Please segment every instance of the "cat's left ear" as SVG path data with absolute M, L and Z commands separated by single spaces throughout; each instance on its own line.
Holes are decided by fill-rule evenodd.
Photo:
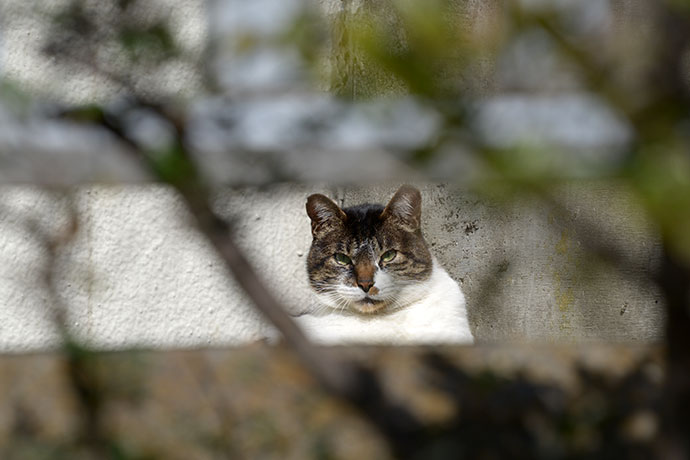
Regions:
M 402 185 L 389 202 L 381 215 L 381 219 L 394 219 L 400 227 L 407 231 L 412 232 L 418 231 L 421 226 L 421 194 L 418 189 L 410 185 Z

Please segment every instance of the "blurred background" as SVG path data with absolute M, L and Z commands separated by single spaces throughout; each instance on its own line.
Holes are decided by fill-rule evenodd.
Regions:
M 0 413 L 0 450 L 5 458 L 123 458 L 364 457 L 573 458 L 580 457 L 687 458 L 690 405 L 690 124 L 690 4 L 684 1 L 606 0 L 555 1 L 391 0 L 24 1 L 7 0 L 0 7 L 0 293 L 0 366 L 7 369 L 5 400 Z M 404 181 L 418 185 L 423 195 L 423 230 L 433 252 L 466 294 L 471 328 L 480 346 L 468 349 L 318 349 L 309 345 L 288 317 L 308 308 L 309 294 L 304 265 L 311 238 L 304 203 L 309 193 L 325 193 L 342 205 L 386 201 Z M 254 343 L 278 328 L 287 347 L 221 348 Z

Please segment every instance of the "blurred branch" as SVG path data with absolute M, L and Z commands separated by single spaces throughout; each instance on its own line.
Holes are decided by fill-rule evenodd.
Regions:
M 690 441 L 688 437 L 690 430 L 690 268 L 683 260 L 678 260 L 677 255 L 668 252 L 668 247 L 665 247 L 662 269 L 658 281 L 667 303 L 667 310 L 666 331 L 668 347 L 668 372 L 665 387 L 665 428 L 668 436 L 666 458 L 681 459 L 687 458 L 690 453 Z
M 247 294 L 256 307 L 280 332 L 289 346 L 293 349 L 320 382 L 333 392 L 341 396 L 354 397 L 360 392 L 358 375 L 360 371 L 351 363 L 345 362 L 325 350 L 318 350 L 312 345 L 264 284 L 234 241 L 232 228 L 210 208 L 210 195 L 192 160 L 186 152 L 184 116 L 157 102 L 140 95 L 131 80 L 102 67 L 90 60 L 85 60 L 61 47 L 48 47 L 49 51 L 88 67 L 94 72 L 121 84 L 130 92 L 135 106 L 149 109 L 170 123 L 175 132 L 174 146 L 162 156 L 153 157 L 147 153 L 145 148 L 129 136 L 121 120 L 114 116 L 107 116 L 104 112 L 90 120 L 106 128 L 131 149 L 132 154 L 137 155 L 158 179 L 173 186 L 179 193 L 196 222 L 198 228 L 215 249 L 225 263 L 227 270 Z M 61 115 L 74 119 L 80 111 L 66 110 Z
M 68 317 L 69 311 L 58 290 L 55 277 L 58 271 L 60 253 L 73 241 L 79 230 L 79 217 L 72 191 L 54 191 L 66 205 L 67 223 L 64 228 L 52 233 L 33 217 L 22 217 L 22 226 L 42 247 L 45 259 L 41 271 L 42 282 L 53 324 L 56 328 L 65 352 L 68 381 L 76 397 L 81 417 L 80 438 L 78 442 L 83 444 L 96 458 L 113 458 L 109 449 L 113 446 L 108 435 L 104 432 L 101 421 L 102 406 L 105 396 L 92 369 L 90 352 L 75 340 L 70 329 Z
M 71 336 L 68 325 L 67 314 L 67 308 L 61 299 L 56 286 L 55 278 L 60 251 L 70 244 L 75 237 L 79 229 L 79 221 L 78 216 L 71 192 L 57 192 L 59 197 L 63 198 L 67 208 L 68 219 L 65 228 L 53 233 L 34 217 L 28 216 L 20 216 L 19 222 L 24 231 L 40 244 L 44 254 L 45 260 L 40 271 L 43 288 L 47 294 L 50 316 L 59 334 L 65 343 L 71 343 Z M 3 207 L 0 212 L 4 214 L 11 214 L 10 210 Z
M 361 412 L 388 440 L 398 456 L 402 458 L 410 455 L 409 447 L 419 443 L 415 436 L 422 426 L 409 411 L 391 400 L 383 390 L 374 372 L 358 363 L 345 359 L 333 350 L 314 347 L 266 286 L 235 242 L 232 227 L 211 209 L 210 192 L 199 175 L 196 167 L 184 146 L 186 124 L 174 112 L 161 105 L 142 102 L 145 106 L 170 122 L 175 128 L 175 145 L 163 156 L 151 156 L 133 140 L 116 120 L 104 118 L 99 119 L 103 125 L 130 147 L 133 153 L 140 156 L 142 161 L 149 165 L 150 170 L 161 182 L 169 184 L 176 189 L 193 217 L 197 227 L 210 243 L 224 262 L 229 273 L 237 282 L 255 306 L 282 335 L 285 341 L 315 378 L 333 395 L 346 401 Z
M 315 377 L 330 393 L 350 403 L 368 418 L 390 442 L 400 457 L 410 455 L 408 448 L 414 444 L 413 434 L 420 429 L 419 422 L 405 409 L 392 402 L 382 389 L 375 374 L 360 364 L 344 359 L 332 350 L 314 347 L 260 278 L 235 242 L 231 227 L 210 209 L 210 196 L 193 172 L 182 182 L 167 180 L 181 195 L 201 232 L 213 246 L 224 261 L 229 272 L 245 292 L 258 310 L 279 330 L 286 342 Z M 193 171 L 195 166 L 180 148 L 181 161 L 187 164 L 189 171 Z

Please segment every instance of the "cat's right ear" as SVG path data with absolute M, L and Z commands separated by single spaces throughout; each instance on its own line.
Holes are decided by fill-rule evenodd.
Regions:
M 421 194 L 418 189 L 410 185 L 404 185 L 399 188 L 386 207 L 381 215 L 382 219 L 393 219 L 400 227 L 410 232 L 414 232 L 420 230 L 421 216 Z
M 320 194 L 313 194 L 308 197 L 306 205 L 306 209 L 311 221 L 311 225 L 312 235 L 315 237 L 337 228 L 343 224 L 347 217 L 345 213 L 331 200 L 325 196 Z

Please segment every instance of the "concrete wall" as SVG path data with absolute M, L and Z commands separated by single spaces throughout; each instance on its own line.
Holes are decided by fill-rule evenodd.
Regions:
M 441 184 L 427 185 L 422 188 L 424 199 L 424 230 L 433 251 L 442 264 L 460 284 L 467 298 L 471 327 L 479 341 L 523 340 L 550 341 L 642 341 L 657 340 L 662 336 L 663 318 L 658 292 L 646 280 L 646 274 L 655 268 L 658 258 L 659 244 L 639 205 L 628 191 L 613 183 L 584 182 L 564 186 L 555 196 L 570 209 L 564 215 L 555 207 L 532 197 L 512 197 L 502 200 L 479 196 Z M 586 249 L 591 225 L 601 226 L 606 234 L 597 244 L 612 244 L 622 247 L 636 264 L 617 271 L 595 257 Z M 391 186 L 345 192 L 345 205 L 366 201 L 386 201 L 394 190 Z
M 440 184 L 421 184 L 425 233 L 434 253 L 466 293 L 471 326 L 478 341 L 525 340 L 570 341 L 651 341 L 661 338 L 663 318 L 658 292 L 644 280 L 646 270 L 654 267 L 659 242 L 632 195 L 615 183 L 580 183 L 563 187 L 558 196 L 571 210 L 564 216 L 550 205 L 526 198 L 506 204 Z M 73 192 L 79 223 L 76 234 L 56 262 L 59 293 L 69 311 L 69 324 L 80 339 L 105 348 L 216 346 L 241 343 L 261 337 L 267 329 L 224 270 L 208 245 L 189 225 L 187 215 L 170 190 L 155 186 L 88 186 Z M 387 201 L 399 183 L 355 188 L 283 185 L 263 189 L 219 190 L 215 207 L 223 214 L 234 219 L 239 241 L 277 296 L 296 314 L 310 301 L 303 260 L 310 243 L 309 222 L 303 207 L 308 193 L 325 192 L 344 205 Z M 0 190 L 0 351 L 34 350 L 55 344 L 57 337 L 50 315 L 51 300 L 44 284 L 46 255 L 36 237 L 26 229 L 27 218 L 51 234 L 59 234 L 67 225 L 67 208 L 64 197 L 19 185 Z M 107 98 L 119 92 L 94 76 L 61 67 L 60 63 L 45 61 L 38 51 L 42 31 L 34 3 L 17 0 L 2 3 L 2 70 L 28 92 L 73 103 Z M 585 252 L 577 227 L 588 222 L 601 223 L 612 241 L 621 244 L 637 263 L 618 272 Z M 206 33 L 201 1 L 179 1 L 172 11 L 189 46 L 197 51 Z M 181 68 L 179 73 L 168 71 L 159 84 L 170 93 L 193 95 L 198 87 L 199 76 Z M 481 11 L 491 11 L 486 2 L 468 2 L 473 21 L 482 26 Z M 388 83 L 366 77 L 376 85 L 363 93 L 388 92 Z M 477 86 L 487 91 L 501 85 L 490 78 Z
M 479 341 L 525 340 L 548 341 L 653 341 L 661 337 L 663 319 L 657 292 L 645 282 L 644 269 L 654 267 L 659 244 L 629 194 L 613 184 L 582 184 L 565 187 L 559 195 L 573 210 L 565 217 L 549 206 L 530 200 L 505 205 L 439 184 L 422 184 L 424 232 L 434 253 L 466 293 L 471 326 Z M 60 295 L 69 309 L 69 323 L 79 338 L 100 347 L 188 347 L 236 344 L 261 337 L 267 330 L 207 244 L 189 224 L 186 213 L 169 189 L 155 186 L 129 187 L 95 187 L 80 189 L 74 196 L 79 218 L 78 231 L 57 262 Z M 345 206 L 363 202 L 386 202 L 396 189 L 393 185 L 329 191 L 326 187 L 285 186 L 219 192 L 215 204 L 220 213 L 234 219 L 238 239 L 274 293 L 296 314 L 310 303 L 306 279 L 305 256 L 310 244 L 309 220 L 303 208 L 307 194 L 323 191 Z M 42 275 L 46 256 L 37 240 L 22 227 L 25 218 L 33 216 L 48 233 L 59 234 L 67 224 L 65 200 L 45 192 L 24 188 L 4 188 L 1 195 L 0 240 L 0 296 L 5 300 L 0 319 L 0 350 L 38 349 L 56 340 Z M 640 265 L 618 273 L 586 252 L 574 228 L 587 221 L 603 223 L 613 243 L 622 244 Z

